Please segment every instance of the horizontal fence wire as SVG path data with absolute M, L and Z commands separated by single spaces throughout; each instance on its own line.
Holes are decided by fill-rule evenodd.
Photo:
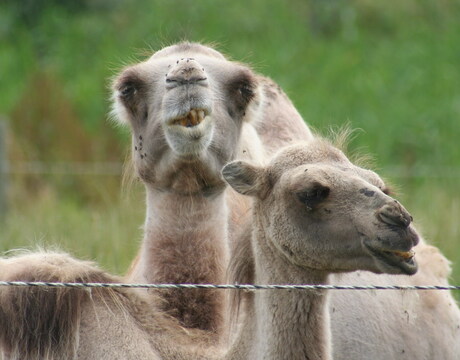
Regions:
M 299 285 L 277 284 L 262 285 L 244 284 L 222 284 L 218 285 L 212 284 L 140 284 L 118 283 L 83 283 L 61 282 L 35 282 L 13 281 L 0 281 L 0 286 L 31 287 L 74 288 L 134 288 L 157 289 L 219 289 L 242 290 L 252 291 L 259 290 L 311 290 L 315 289 L 330 290 L 460 290 L 460 286 L 452 285 L 443 286 L 433 285 L 311 285 L 303 284 Z

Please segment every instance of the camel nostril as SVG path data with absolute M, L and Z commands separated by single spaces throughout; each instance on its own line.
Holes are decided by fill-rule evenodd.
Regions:
M 409 227 L 412 220 L 411 216 L 403 207 L 398 204 L 388 204 L 383 206 L 380 210 L 377 211 L 377 217 L 383 222 L 387 224 L 401 227 L 405 228 Z

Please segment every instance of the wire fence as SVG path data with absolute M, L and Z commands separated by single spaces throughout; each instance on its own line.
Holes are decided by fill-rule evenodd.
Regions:
M 12 281 L 0 281 L 0 286 L 31 287 L 76 288 L 133 288 L 156 289 L 223 289 L 252 291 L 261 290 L 312 290 L 316 289 L 327 290 L 460 290 L 460 286 L 454 285 L 441 286 L 435 285 L 328 285 L 288 284 L 269 284 L 265 285 L 247 284 L 154 284 L 140 284 L 118 283 L 83 283 L 61 282 L 34 282 Z

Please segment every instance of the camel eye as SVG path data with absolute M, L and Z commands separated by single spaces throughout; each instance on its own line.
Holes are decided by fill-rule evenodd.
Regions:
M 304 191 L 299 192 L 296 194 L 299 201 L 303 203 L 307 208 L 307 210 L 313 210 L 317 205 L 323 201 L 329 196 L 330 192 L 330 188 L 318 183 L 308 189 Z
M 254 92 L 252 88 L 249 84 L 242 84 L 240 88 L 239 87 L 239 92 L 240 94 L 243 98 L 244 99 L 248 101 L 254 96 Z
M 128 82 L 120 87 L 120 89 L 119 89 L 121 97 L 125 98 L 130 97 L 136 93 L 136 88 L 133 83 Z

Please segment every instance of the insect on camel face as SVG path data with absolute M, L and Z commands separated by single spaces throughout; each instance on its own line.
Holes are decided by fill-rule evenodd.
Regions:
M 140 177 L 146 182 L 160 188 L 175 186 L 166 180 L 180 170 L 190 177 L 190 173 L 200 174 L 197 186 L 211 185 L 215 182 L 220 182 L 220 170 L 224 164 L 235 157 L 235 153 L 245 115 L 250 105 L 255 102 L 256 78 L 250 69 L 237 63 L 228 61 L 219 52 L 199 44 L 182 43 L 165 48 L 155 54 L 148 60 L 127 68 L 117 78 L 114 85 L 114 111 L 120 120 L 129 124 L 133 135 L 134 161 Z

